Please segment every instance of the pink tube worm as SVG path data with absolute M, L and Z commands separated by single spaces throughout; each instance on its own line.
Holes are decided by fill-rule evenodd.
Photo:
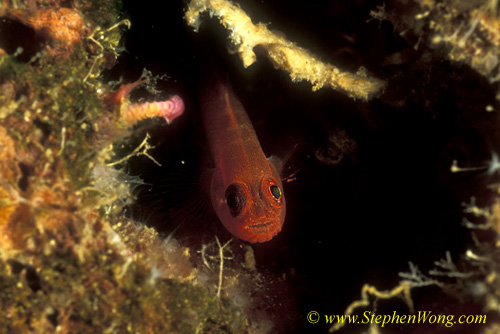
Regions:
M 129 96 L 130 92 L 138 86 L 147 81 L 142 75 L 141 78 L 135 82 L 128 84 L 121 85 L 119 89 L 112 97 L 112 102 L 120 106 L 120 119 L 128 125 L 132 125 L 141 120 L 154 117 L 163 117 L 169 125 L 175 119 L 184 113 L 184 105 L 183 101 L 179 96 L 175 95 L 169 99 L 163 101 L 159 101 L 142 103 L 130 103 Z

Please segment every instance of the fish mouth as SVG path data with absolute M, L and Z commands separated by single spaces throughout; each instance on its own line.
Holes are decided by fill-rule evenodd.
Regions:
M 275 221 L 269 220 L 263 220 L 265 221 L 260 220 L 262 221 L 253 222 L 245 226 L 244 228 L 253 235 L 262 237 L 267 236 L 270 238 L 275 235 L 281 230 L 279 224 L 278 225 Z
M 243 228 L 247 231 L 245 240 L 254 243 L 260 242 L 259 243 L 265 242 L 270 240 L 282 230 L 280 224 L 275 221 L 271 220 L 259 220 L 259 221 L 248 224 Z
M 249 229 L 263 229 L 273 224 L 273 222 L 268 221 L 266 222 L 256 223 L 247 225 L 246 228 Z

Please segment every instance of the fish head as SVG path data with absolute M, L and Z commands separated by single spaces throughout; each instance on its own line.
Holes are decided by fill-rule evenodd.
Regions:
M 286 208 L 286 204 L 280 175 L 272 163 L 268 162 L 269 168 L 257 173 L 250 173 L 246 177 L 232 178 L 225 181 L 221 173 L 214 173 L 211 181 L 210 190 L 212 205 L 218 217 L 227 230 L 237 238 L 253 243 L 269 241 L 280 232 L 284 223 Z

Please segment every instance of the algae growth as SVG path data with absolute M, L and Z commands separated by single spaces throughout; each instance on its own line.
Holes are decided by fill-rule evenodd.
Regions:
M 125 230 L 119 236 L 111 227 L 118 224 L 120 208 L 132 198 L 129 185 L 122 178 L 124 174 L 110 167 L 110 161 L 114 160 L 113 143 L 127 134 L 125 125 L 120 122 L 119 103 L 109 104 L 109 98 L 117 89 L 103 82 L 100 76 L 104 68 L 112 66 L 120 50 L 121 33 L 130 23 L 122 19 L 119 1 L 76 1 L 65 9 L 56 2 L 37 1 L 29 3 L 3 1 L 0 8 L 0 32 L 4 49 L 0 50 L 0 235 L 0 333 L 58 332 L 75 333 L 195 333 L 210 333 L 243 332 L 246 326 L 245 316 L 238 309 L 215 297 L 207 287 L 193 285 L 193 277 L 182 279 L 182 271 L 172 270 L 176 260 L 191 270 L 190 259 L 181 255 L 169 256 L 160 241 L 154 253 L 168 263 L 170 276 L 153 266 L 150 256 L 139 256 L 158 236 L 152 232 L 143 238 L 144 247 L 128 249 L 122 240 L 134 239 L 137 229 Z M 129 226 L 132 222 L 120 220 L 119 226 Z M 15 44 L 10 40 L 17 33 Z
M 330 56 L 316 56 L 291 37 L 270 29 L 253 17 L 252 11 L 242 5 L 235 12 L 251 24 L 247 30 L 229 24 L 233 16 L 221 9 L 234 9 L 233 3 L 197 0 L 189 3 L 198 8 L 178 10 L 174 16 L 199 19 L 201 32 L 206 22 L 215 21 L 201 10 L 203 6 L 228 27 L 230 37 L 222 52 L 236 51 L 245 64 L 273 62 L 253 72 L 268 82 L 273 65 L 288 74 L 278 80 L 276 99 L 257 94 L 243 100 L 253 102 L 274 118 L 270 110 L 280 115 L 279 124 L 295 119 L 305 133 L 323 132 L 325 139 L 315 141 L 309 157 L 323 166 L 314 170 L 319 177 L 328 173 L 329 180 L 314 179 L 319 188 L 295 196 L 295 208 L 304 205 L 304 220 L 291 224 L 269 254 L 241 243 L 208 236 L 200 248 L 192 248 L 172 235 L 164 236 L 123 214 L 123 207 L 135 201 L 132 189 L 143 181 L 126 170 L 128 158 L 140 155 L 150 163 L 166 161 L 151 148 L 161 141 L 147 134 L 137 140 L 142 143 L 132 148 L 121 144 L 130 134 L 138 135 L 121 118 L 124 105 L 136 106 L 118 93 L 128 82 L 106 83 L 102 72 L 115 66 L 124 49 L 121 35 L 131 26 L 118 1 L 31 1 L 2 1 L 0 6 L 0 276 L 0 328 L 3 333 L 59 332 L 160 333 L 265 333 L 294 330 L 347 331 L 353 329 L 324 323 L 322 327 L 306 323 L 306 314 L 320 302 L 341 314 L 381 308 L 402 296 L 405 313 L 432 302 L 435 309 L 457 312 L 453 307 L 473 306 L 472 311 L 486 313 L 490 322 L 476 329 L 483 334 L 498 332 L 499 296 L 499 236 L 498 173 L 498 158 L 493 158 L 498 138 L 491 134 L 490 147 L 473 136 L 497 133 L 494 113 L 498 108 L 498 3 L 494 1 L 392 1 L 367 4 L 372 14 L 359 20 L 374 27 L 390 22 L 389 35 L 397 37 L 400 48 L 378 54 L 371 49 L 356 48 L 363 34 L 335 30 L 347 43 L 328 49 L 325 54 L 346 53 L 350 65 L 330 63 Z M 451 253 L 439 249 L 426 252 L 424 242 L 407 237 L 388 238 L 376 232 L 387 227 L 370 216 L 351 229 L 342 219 L 366 211 L 385 218 L 396 212 L 398 225 L 388 225 L 392 235 L 410 220 L 411 234 L 422 229 L 439 233 L 443 241 L 462 238 L 437 225 L 429 226 L 426 208 L 432 205 L 429 192 L 422 198 L 413 195 L 420 182 L 425 151 L 442 145 L 443 151 L 433 150 L 438 164 L 446 165 L 439 182 L 455 184 L 477 171 L 485 173 L 490 192 L 482 184 L 477 202 L 464 201 L 459 223 L 471 239 Z M 367 186 L 359 191 L 354 181 L 344 187 L 341 179 L 367 161 L 367 151 L 408 138 L 405 131 L 414 136 L 408 145 L 397 146 L 394 171 L 405 184 L 394 192 L 416 203 L 409 211 L 397 197 L 383 204 L 385 211 L 370 204 L 380 193 L 366 191 L 387 184 L 374 182 L 388 165 L 362 175 Z M 377 275 L 355 276 L 371 264 L 349 268 L 361 249 L 363 257 L 376 251 L 386 267 L 372 269 Z M 362 131 L 342 128 L 341 108 L 354 108 L 357 119 L 363 118 Z M 182 29 L 164 30 L 153 45 L 169 45 L 161 57 L 177 53 L 180 47 L 164 36 L 178 33 Z M 434 128 L 444 133 L 467 129 L 469 137 L 429 143 Z M 292 87 L 288 75 L 295 81 L 308 80 L 320 91 L 304 93 Z M 404 244 L 413 245 L 420 256 L 418 264 L 411 258 L 398 259 Z M 284 8 L 306 20 L 309 16 L 295 3 L 278 4 Z M 358 133 L 385 133 L 391 125 L 397 128 L 385 141 Z M 354 202 L 367 192 L 370 203 L 361 208 L 343 200 L 352 196 Z M 344 8 L 337 2 L 319 13 L 328 18 Z M 262 263 L 280 262 L 271 274 L 262 269 Z M 325 24 L 314 32 L 329 39 L 332 35 Z M 298 307 L 286 297 L 299 295 L 303 304 Z M 148 8 L 147 18 L 166 15 Z M 372 157 L 378 167 L 389 155 Z M 274 126 L 269 136 L 278 141 L 279 129 Z M 162 131 L 170 130 L 159 117 L 152 122 L 163 126 Z M 378 100 L 354 105 L 351 96 L 361 100 Z M 375 83 L 374 89 L 366 90 L 359 83 Z M 328 86 L 336 90 L 333 107 Z M 369 330 L 377 334 L 385 331 L 374 325 Z M 436 289 L 447 305 L 435 300 Z M 303 104 L 291 95 L 309 98 Z M 391 277 L 390 285 L 376 277 Z M 335 76 L 323 76 L 318 67 Z M 427 329 L 409 328 L 414 334 Z M 322 196 L 325 189 L 329 192 L 338 196 Z M 395 269 L 402 260 L 406 267 Z M 425 218 L 415 223 L 413 216 Z M 196 103 L 186 100 L 187 108 Z

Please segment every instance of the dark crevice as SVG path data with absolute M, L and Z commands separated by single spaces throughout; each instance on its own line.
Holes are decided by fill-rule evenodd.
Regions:
M 9 55 L 15 55 L 18 60 L 22 62 L 29 62 L 41 49 L 44 41 L 39 37 L 34 29 L 16 20 L 5 17 L 0 17 L 0 48 L 4 49 Z
M 38 291 L 42 288 L 41 284 L 40 279 L 36 271 L 32 266 L 26 265 L 18 261 L 14 260 L 7 260 L 12 269 L 13 274 L 20 275 L 25 270 L 25 278 L 28 285 L 30 289 L 34 292 Z
M 22 162 L 18 165 L 21 172 L 21 176 L 18 182 L 18 186 L 22 191 L 26 191 L 28 189 L 29 185 L 29 178 L 32 173 L 32 168 L 28 165 Z

